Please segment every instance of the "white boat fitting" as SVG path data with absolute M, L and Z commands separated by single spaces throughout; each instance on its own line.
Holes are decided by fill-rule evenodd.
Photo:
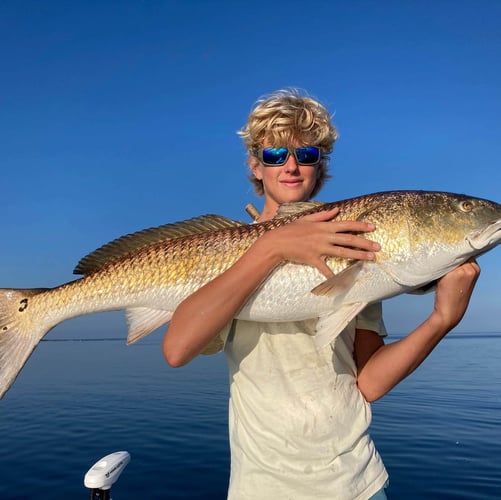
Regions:
M 84 479 L 84 485 L 91 490 L 91 500 L 110 500 L 110 492 L 112 485 L 116 482 L 126 466 L 131 460 L 130 454 L 126 451 L 118 451 L 107 455 L 94 464 L 86 473 Z

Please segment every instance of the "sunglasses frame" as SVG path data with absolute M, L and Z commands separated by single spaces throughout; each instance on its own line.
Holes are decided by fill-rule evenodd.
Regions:
M 293 154 L 298 165 L 309 166 L 315 166 L 319 164 L 322 158 L 322 148 L 315 146 L 302 146 L 298 147 L 282 147 L 278 148 L 272 147 L 262 148 L 256 151 L 255 155 L 265 166 L 276 167 L 283 166 L 288 160 L 290 156 L 292 149 L 292 154 Z M 274 149 L 287 149 L 287 155 L 282 163 L 268 163 L 264 161 L 264 154 L 263 154 L 265 150 L 271 150 Z M 307 148 L 314 148 L 318 150 L 318 160 L 314 163 L 304 163 L 298 160 L 297 149 L 305 149 Z

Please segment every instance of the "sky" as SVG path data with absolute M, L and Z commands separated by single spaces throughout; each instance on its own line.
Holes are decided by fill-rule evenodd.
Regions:
M 293 87 L 304 89 L 329 107 L 340 136 L 331 159 L 332 179 L 316 199 L 332 201 L 383 190 L 416 189 L 460 192 L 501 202 L 501 3 L 495 0 L 347 1 L 139 1 L 65 1 L 5 0 L 0 5 L 0 182 L 2 189 L 0 221 L 3 236 L 0 248 L 1 287 L 52 287 L 74 279 L 72 270 L 81 257 L 112 239 L 142 229 L 212 212 L 249 222 L 244 206 L 249 203 L 262 206 L 247 179 L 244 149 L 237 134 L 257 98 L 280 88 Z M 457 332 L 501 331 L 498 318 L 501 251 L 496 249 L 480 259 L 482 273 L 470 307 Z M 404 296 L 385 302 L 385 318 L 389 332 L 405 333 L 428 316 L 434 296 Z M 63 323 L 50 334 L 60 336 L 127 336 L 123 313 L 107 313 Z

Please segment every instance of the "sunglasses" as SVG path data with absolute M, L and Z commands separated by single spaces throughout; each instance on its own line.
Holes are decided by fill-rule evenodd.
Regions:
M 305 147 L 284 148 L 286 147 L 276 148 L 266 148 L 258 150 L 256 155 L 265 166 L 280 166 L 286 163 L 292 151 L 298 165 L 308 165 L 312 166 L 318 164 L 321 158 L 321 149 L 313 146 L 303 146 Z

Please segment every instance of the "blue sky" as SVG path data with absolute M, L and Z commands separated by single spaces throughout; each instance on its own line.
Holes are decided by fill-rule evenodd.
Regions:
M 80 257 L 116 237 L 148 227 L 212 212 L 247 221 L 244 206 L 250 202 L 260 206 L 247 179 L 243 148 L 237 133 L 257 97 L 283 87 L 302 87 L 325 103 L 332 112 L 340 135 L 331 162 L 332 180 L 317 199 L 328 201 L 388 189 L 422 189 L 461 192 L 500 201 L 501 113 L 501 3 L 494 0 L 448 1 L 215 1 L 9 1 L 0 3 L 0 174 L 2 190 L 0 272 L 3 287 L 50 287 L 73 279 L 72 270 Z M 498 319 L 501 254 L 498 249 L 480 259 L 483 271 L 470 309 L 458 331 L 500 331 Z M 404 332 L 421 321 L 429 311 L 432 297 L 406 297 L 390 300 L 385 307 L 389 331 Z M 58 336 L 89 329 L 89 336 L 126 336 L 122 315 L 107 314 L 69 322 L 57 328 Z

